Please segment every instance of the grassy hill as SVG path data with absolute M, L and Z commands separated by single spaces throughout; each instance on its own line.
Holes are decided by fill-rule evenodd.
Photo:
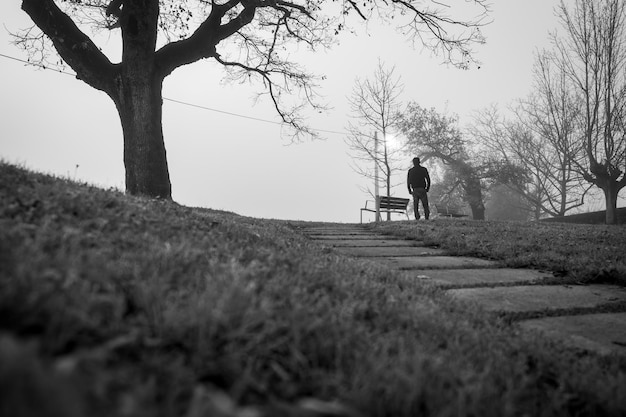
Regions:
M 500 416 L 623 415 L 626 409 L 626 358 L 601 357 L 521 332 L 515 325 L 452 299 L 442 291 L 419 283 L 409 276 L 339 256 L 295 233 L 296 223 L 254 219 L 223 212 L 181 206 L 171 202 L 137 198 L 0 164 L 0 416 L 269 416 Z
M 581 224 L 605 224 L 606 213 L 603 209 L 603 211 L 599 211 L 565 216 L 560 218 L 553 218 L 545 219 L 542 221 L 549 222 L 574 223 Z M 618 224 L 626 224 L 626 207 L 617 209 Z
M 495 260 L 503 267 L 540 269 L 553 272 L 555 276 L 549 280 L 553 283 L 573 284 L 606 283 L 626 286 L 626 230 L 623 225 L 587 224 L 576 224 L 563 222 L 485 221 L 438 219 L 433 221 L 423 222 L 406 221 L 382 222 L 372 226 L 379 231 L 424 241 L 428 245 L 434 245 L 445 249 L 453 255 L 479 257 Z

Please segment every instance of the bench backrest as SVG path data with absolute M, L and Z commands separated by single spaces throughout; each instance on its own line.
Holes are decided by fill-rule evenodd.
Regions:
M 380 196 L 380 203 L 379 207 L 382 209 L 391 210 L 406 210 L 410 199 L 404 198 L 394 197 Z

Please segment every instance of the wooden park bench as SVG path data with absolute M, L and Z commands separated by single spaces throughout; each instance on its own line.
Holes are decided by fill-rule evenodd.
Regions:
M 435 204 L 435 207 L 439 216 L 458 218 L 463 217 L 468 217 L 468 215 L 442 204 Z
M 379 214 L 383 212 L 403 214 L 405 214 L 409 220 L 409 216 L 407 210 L 408 204 L 410 200 L 407 198 L 380 196 L 379 199 Z M 365 205 L 365 207 L 360 209 L 361 219 L 361 224 L 362 222 L 363 211 L 367 211 L 376 213 L 376 204 L 374 201 L 368 200 Z M 372 206 L 368 207 L 368 203 L 373 203 Z M 380 215 L 377 220 L 381 220 Z

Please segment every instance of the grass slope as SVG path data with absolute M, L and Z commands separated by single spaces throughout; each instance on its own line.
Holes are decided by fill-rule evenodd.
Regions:
M 569 215 L 562 217 L 554 217 L 540 220 L 546 222 L 572 223 L 583 224 L 605 224 L 606 216 L 606 211 L 600 211 Z M 617 208 L 617 224 L 626 224 L 626 206 L 621 208 Z
M 0 415 L 23 416 L 358 416 L 491 416 L 622 415 L 626 410 L 626 361 L 619 357 L 598 357 L 529 335 L 468 305 L 457 303 L 439 290 L 425 287 L 401 274 L 339 256 L 293 232 L 295 224 L 257 220 L 236 215 L 129 196 L 26 171 L 0 163 Z
M 621 226 L 534 222 L 478 221 L 451 219 L 439 219 L 426 222 L 384 222 L 371 226 L 380 231 L 423 241 L 428 245 L 436 245 L 446 249 L 455 255 L 466 255 L 487 258 L 499 261 L 502 266 L 518 268 L 522 267 L 548 270 L 556 273 L 562 282 L 577 283 L 611 283 L 626 285 L 626 228 Z

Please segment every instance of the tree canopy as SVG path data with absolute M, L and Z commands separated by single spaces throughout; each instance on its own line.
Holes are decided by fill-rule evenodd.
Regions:
M 313 133 L 304 122 L 306 109 L 322 110 L 324 106 L 317 101 L 316 87 L 320 77 L 310 73 L 295 61 L 291 44 L 301 44 L 312 50 L 329 47 L 336 42 L 340 32 L 359 22 L 379 19 L 396 27 L 411 40 L 439 52 L 449 63 L 465 68 L 473 62 L 472 45 L 483 41 L 480 28 L 486 21 L 488 6 L 486 0 L 475 0 L 453 7 L 443 3 L 406 0 L 377 1 L 261 0 L 22 0 L 22 8 L 36 25 L 16 35 L 18 44 L 28 51 L 32 60 L 45 61 L 53 49 L 76 73 L 77 78 L 110 96 L 118 109 L 124 134 L 127 190 L 133 193 L 169 198 L 171 193 L 161 126 L 162 80 L 178 67 L 204 59 L 212 59 L 222 65 L 231 79 L 262 82 L 262 93 L 268 96 L 284 123 L 292 127 L 296 135 Z M 111 39 L 119 39 L 121 58 L 117 63 L 96 42 L 97 35 L 104 33 Z
M 408 105 L 399 122 L 400 129 L 407 139 L 407 148 L 415 155 L 420 155 L 423 161 L 433 158 L 440 161 L 449 168 L 449 172 L 455 175 L 453 190 L 458 185 L 463 191 L 463 198 L 469 204 L 475 220 L 484 220 L 484 204 L 482 179 L 492 176 L 488 172 L 489 164 L 483 164 L 470 154 L 471 148 L 458 125 L 458 116 L 438 113 L 434 108 L 427 109 L 413 102 Z

